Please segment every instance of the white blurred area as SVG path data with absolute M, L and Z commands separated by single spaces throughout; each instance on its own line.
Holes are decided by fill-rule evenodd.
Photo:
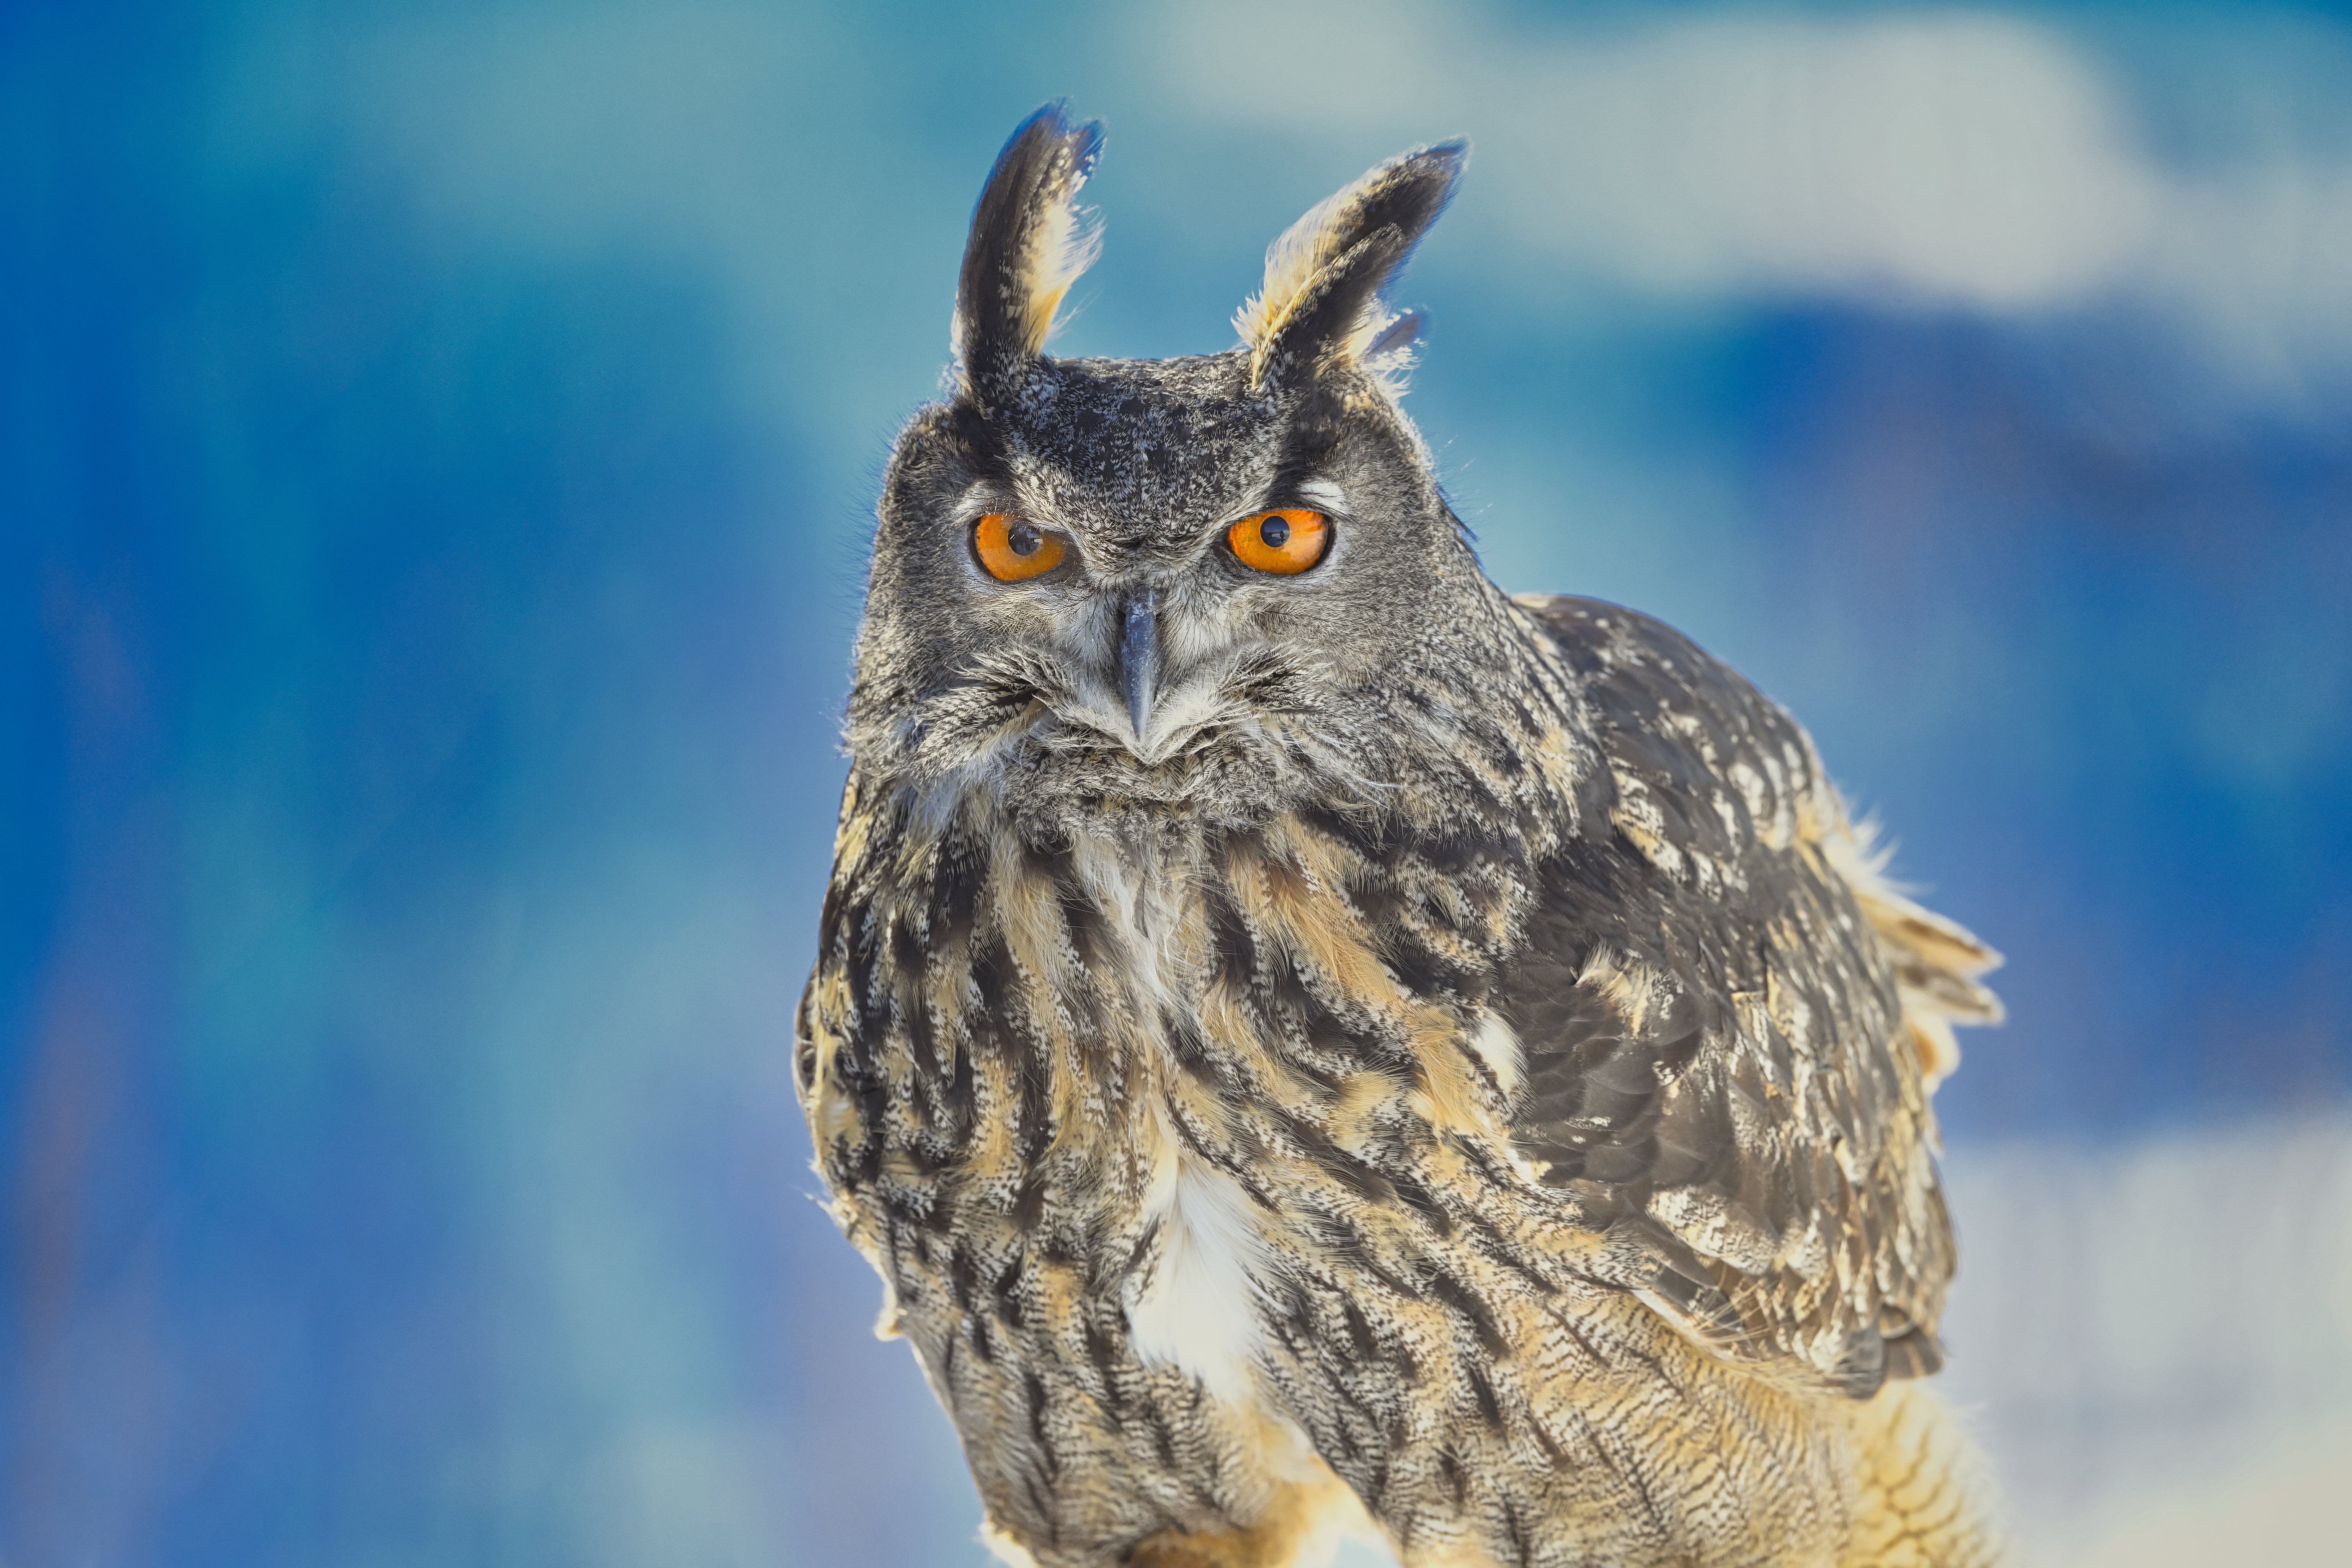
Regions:
M 1953 1358 L 1941 1384 L 1991 1453 L 2030 1561 L 2046 1564 L 2258 1564 L 2282 1568 L 2344 1563 L 2343 1490 L 2352 1483 L 2352 1123 L 2330 1120 L 2163 1135 L 2122 1147 L 1957 1148 L 1944 1163 L 1961 1239 L 1962 1267 L 1944 1328 Z
M 2352 82 L 2352 48 L 2341 28 L 2272 16 L 2218 40 L 2200 97 L 2194 160 L 2160 157 L 2121 84 L 2059 32 L 2018 17 L 1969 11 L 1876 14 L 1830 20 L 1727 13 L 1679 20 L 1537 26 L 1469 6 L 1246 0 L 1155 24 L 1165 73 L 1211 119 L 1366 146 L 1472 132 L 1479 174 L 1464 209 L 1507 250 L 1495 259 L 1560 289 L 1596 281 L 1665 296 L 1843 296 L 1890 306 L 1958 307 L 2016 317 L 2114 303 L 2149 309 L 2177 322 L 2248 393 L 2294 395 L 2306 377 L 2335 373 L 2352 359 L 2352 96 L 2332 108 L 2263 101 L 2259 78 L 2284 92 L 2331 56 Z M 1318 61 L 1312 86 L 1299 80 L 1297 60 Z

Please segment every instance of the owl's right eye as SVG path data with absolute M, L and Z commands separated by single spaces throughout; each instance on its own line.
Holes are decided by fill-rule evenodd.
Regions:
M 1318 563 L 1328 546 L 1331 528 L 1323 513 L 1305 509 L 1285 509 L 1251 515 L 1233 524 L 1227 533 L 1228 544 L 1238 560 L 1255 570 L 1279 575 L 1296 575 Z
M 1003 512 L 984 514 L 975 524 L 972 537 L 975 554 L 985 570 L 1000 582 L 1016 582 L 1040 575 L 1059 564 L 1066 552 L 1062 536 Z

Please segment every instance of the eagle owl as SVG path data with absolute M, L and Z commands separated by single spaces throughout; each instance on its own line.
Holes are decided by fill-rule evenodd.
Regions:
M 906 1336 L 961 1437 L 998 1552 L 1013 1563 L 1254 1566 L 1314 1560 L 1335 1531 L 1372 1530 L 1408 1564 L 1973 1564 L 1995 1559 L 1969 1446 L 1917 1380 L 1939 1365 L 1936 1324 L 1954 1261 L 1927 1096 L 1957 1059 L 1950 1025 L 1993 1016 L 1987 947 L 1893 889 L 1792 718 L 1672 628 L 1593 599 L 1507 595 L 1486 577 L 1398 399 L 1418 321 L 1381 299 L 1463 168 L 1460 142 L 1406 153 L 1318 205 L 1276 242 L 1230 351 L 1160 361 L 1054 358 L 1042 351 L 1060 300 L 1093 250 L 1077 196 L 1099 138 L 1049 105 L 1003 148 L 976 206 L 955 300 L 951 390 L 904 428 L 886 473 L 845 732 L 851 758 L 814 975 L 798 1015 L 794 1075 L 838 1224 L 886 1281 L 882 1332 Z

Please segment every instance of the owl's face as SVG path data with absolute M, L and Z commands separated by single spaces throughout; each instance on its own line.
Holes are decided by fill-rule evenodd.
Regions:
M 1327 791 L 1383 672 L 1417 657 L 1442 606 L 1476 592 L 1476 566 L 1395 397 L 1393 377 L 1414 323 L 1386 320 L 1377 292 L 1443 200 L 1459 163 L 1458 148 L 1407 155 L 1311 213 L 1271 254 L 1267 295 L 1244 311 L 1244 346 L 1218 355 L 1158 361 L 1050 359 L 1037 351 L 1055 304 L 1083 256 L 1071 199 L 1092 161 L 1093 128 L 1068 129 L 1047 110 L 1009 142 L 976 215 L 957 318 L 961 374 L 953 398 L 922 411 L 900 437 L 886 480 L 849 731 L 861 760 L 954 795 L 992 789 L 1017 816 L 1132 803 L 1210 802 L 1243 819 L 1308 787 Z

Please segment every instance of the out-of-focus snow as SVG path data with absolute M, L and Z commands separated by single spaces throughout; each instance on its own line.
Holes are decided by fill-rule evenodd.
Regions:
M 2352 1478 L 2352 1421 L 2280 1436 L 2243 1459 L 2226 1480 L 2210 1488 L 2137 1496 L 2128 1510 L 2107 1518 L 2078 1555 L 2045 1551 L 2041 1561 L 2083 1568 L 2213 1568 L 2219 1564 L 2261 1564 L 2264 1568 L 2322 1568 L 2342 1563 L 2347 1551 L 2342 1522 L 2347 1478 Z
M 2261 1563 L 2270 1568 L 2342 1562 L 2341 1492 L 2352 1479 L 2352 1124 L 2332 1120 L 2159 1137 L 2123 1148 L 1957 1148 L 1945 1164 L 1963 1260 L 1944 1330 L 1953 1355 L 1943 1386 L 1991 1453 L 2021 1539 L 2045 1563 Z

